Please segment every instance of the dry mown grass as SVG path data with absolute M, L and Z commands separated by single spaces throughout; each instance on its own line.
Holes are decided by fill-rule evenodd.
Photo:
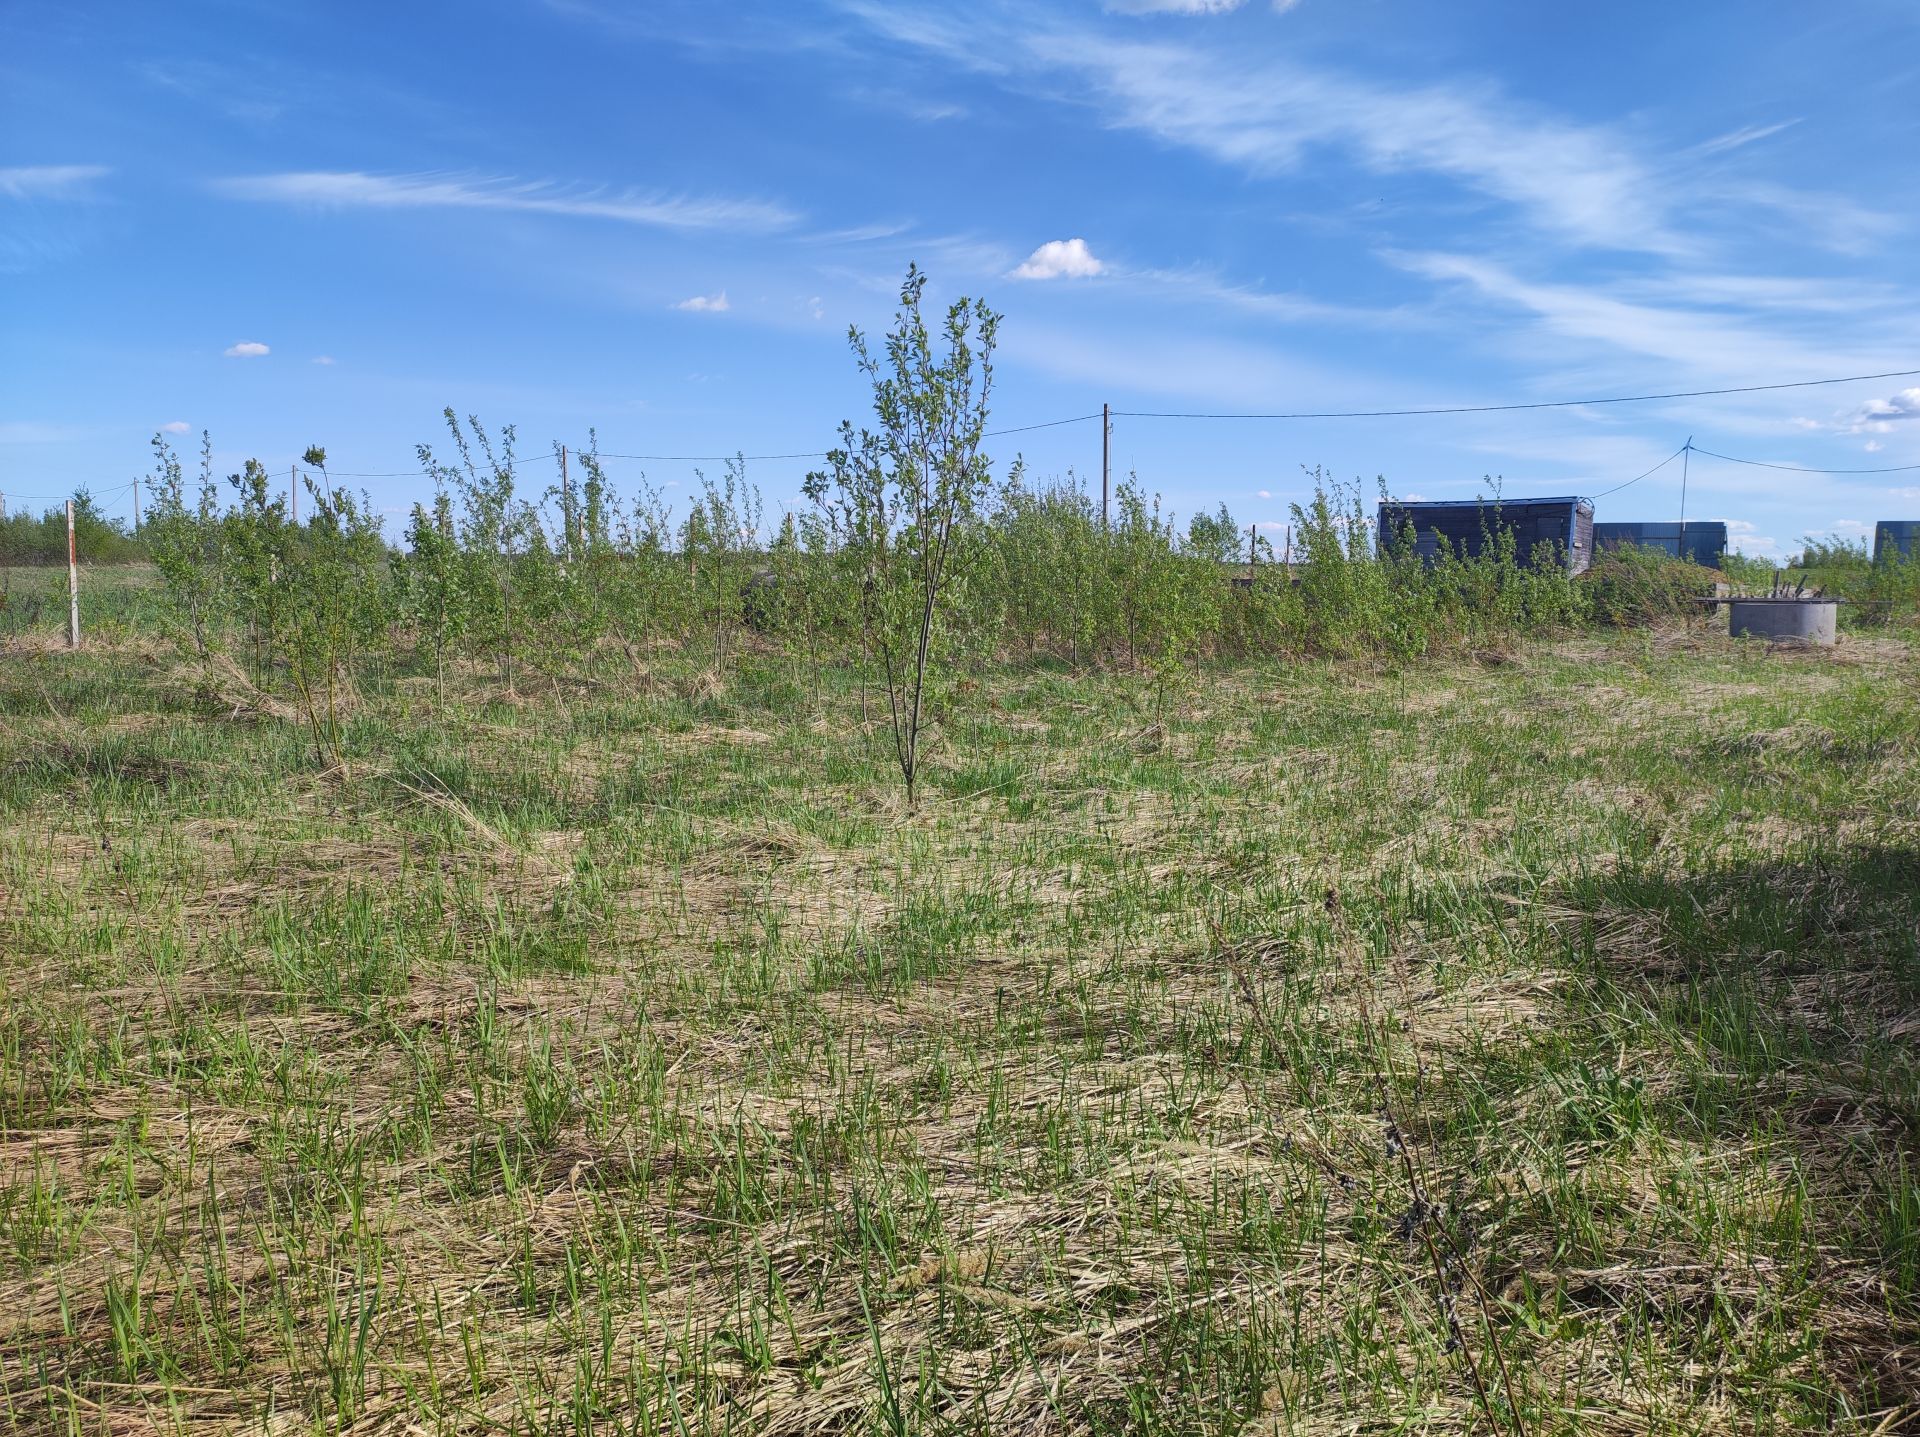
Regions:
M 1895 1425 L 1920 1395 L 1913 1345 L 1920 1205 L 1912 1180 L 1919 814 L 1913 656 L 1887 641 L 1823 656 L 1734 656 L 1693 642 L 1594 648 L 1398 676 L 1315 669 L 1214 676 L 1185 712 L 1148 723 L 1122 680 L 995 675 L 949 722 L 928 802 L 904 814 L 850 691 L 814 714 L 778 667 L 502 705 L 470 692 L 447 722 L 397 717 L 404 695 L 364 695 L 345 771 L 313 766 L 296 728 L 267 716 L 178 712 L 166 680 L 44 666 L 0 684 L 16 743 L 0 774 L 0 1392 L 20 1430 L 519 1431 L 1738 1431 Z M 102 682 L 154 705 L 151 723 L 81 712 L 76 695 Z

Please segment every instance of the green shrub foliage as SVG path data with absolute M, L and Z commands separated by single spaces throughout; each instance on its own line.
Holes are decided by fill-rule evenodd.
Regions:
M 444 411 L 444 447 L 418 446 L 431 494 L 389 539 L 369 501 L 333 485 L 315 448 L 299 525 L 257 462 L 220 482 L 204 439 L 196 480 L 160 436 L 143 545 L 162 575 L 173 634 L 209 676 L 239 672 L 300 714 L 320 758 L 341 761 L 355 686 L 375 677 L 422 678 L 443 705 L 452 679 L 498 685 L 645 682 L 664 651 L 691 657 L 718 684 L 740 662 L 786 664 L 797 701 L 817 700 L 825 666 L 855 664 L 911 788 L 925 735 L 968 692 L 967 669 L 984 658 L 1129 671 L 1155 706 L 1175 701 L 1210 659 L 1255 655 L 1402 660 L 1433 652 L 1489 649 L 1583 624 L 1638 625 L 1681 619 L 1716 576 L 1654 552 L 1612 551 L 1577 579 L 1551 554 L 1519 555 L 1491 500 L 1481 552 L 1414 557 L 1408 544 L 1377 552 L 1370 487 L 1310 470 L 1311 499 L 1293 508 L 1287 537 L 1240 525 L 1226 509 L 1178 517 L 1132 475 L 1117 484 L 1108 516 L 1078 475 L 1036 481 L 1015 455 L 989 455 L 987 425 L 997 316 L 974 299 L 923 319 L 924 277 L 911 271 L 884 346 L 852 334 L 856 362 L 874 392 L 871 426 L 844 425 L 824 469 L 807 479 L 807 503 L 771 523 L 743 457 L 700 479 L 681 514 L 642 473 L 610 473 L 593 437 L 569 450 L 571 485 L 559 485 L 558 447 L 523 460 L 516 433 Z M 1920 599 L 1920 565 L 1868 565 L 1851 549 L 1818 555 L 1856 600 L 1856 622 L 1911 618 Z

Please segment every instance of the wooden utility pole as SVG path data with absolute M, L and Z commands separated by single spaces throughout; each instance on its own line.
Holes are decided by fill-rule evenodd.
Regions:
M 560 445 L 559 453 L 560 486 L 562 490 L 563 530 L 570 549 L 572 545 L 574 526 L 574 516 L 568 470 L 567 446 Z
M 290 466 L 289 492 L 291 509 L 290 514 L 290 522 L 296 527 L 298 523 L 298 501 L 297 466 Z
M 74 504 L 70 498 L 66 503 L 66 512 L 69 558 L 68 570 L 70 603 L 69 626 L 69 648 L 77 650 L 80 646 L 80 624 Z
M 137 538 L 140 531 L 141 525 L 140 496 L 140 482 L 137 475 L 132 484 L 134 533 Z
M 1102 515 L 1103 529 L 1110 531 L 1109 497 L 1110 489 L 1110 436 L 1111 428 L 1110 407 L 1109 403 L 1103 403 L 1102 482 Z

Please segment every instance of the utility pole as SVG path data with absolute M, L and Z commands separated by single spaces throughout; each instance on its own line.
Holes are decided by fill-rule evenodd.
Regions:
M 1688 471 L 1688 466 L 1692 444 L 1690 435 L 1682 451 L 1683 463 L 1683 472 L 1680 502 L 1679 532 L 1676 557 L 1684 561 L 1686 557 L 1686 502 Z
M 1110 438 L 1111 428 L 1110 405 L 1103 402 L 1102 483 L 1102 515 L 1103 529 L 1110 531 L 1109 495 L 1110 491 Z
M 297 528 L 298 520 L 298 499 L 297 466 L 290 466 L 289 492 L 291 509 L 290 514 L 290 523 Z
M 559 447 L 560 486 L 562 490 L 563 528 L 571 548 L 574 528 L 574 516 L 568 472 L 568 461 L 567 448 L 564 444 Z
M 139 535 L 141 524 L 140 497 L 140 478 L 136 475 L 132 485 L 134 531 L 135 537 Z
M 66 512 L 69 558 L 68 570 L 70 603 L 69 626 L 69 648 L 77 650 L 80 646 L 80 622 L 74 504 L 70 498 L 66 503 Z

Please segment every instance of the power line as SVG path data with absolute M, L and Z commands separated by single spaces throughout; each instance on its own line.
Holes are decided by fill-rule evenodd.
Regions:
M 1309 420 L 1402 417 L 1570 408 L 1787 390 L 1920 375 L 1920 369 L 1713 389 L 1566 400 L 1480 405 L 1444 406 L 1382 410 L 1272 413 L 1206 413 L 1114 411 L 1114 417 L 1192 420 Z
M 340 471 L 329 468 L 318 472 L 333 478 L 409 478 L 422 477 L 430 471 L 420 468 L 405 471 L 369 472 Z M 558 451 L 552 454 L 520 460 L 512 460 L 502 464 L 489 464 L 488 468 L 508 473 L 515 473 L 521 466 L 544 462 L 558 462 Z M 439 466 L 444 468 L 453 466 Z
M 730 460 L 761 462 L 827 458 L 834 451 L 810 451 L 775 454 L 721 454 L 699 455 L 622 454 L 601 452 L 595 458 L 656 462 L 724 462 Z M 1101 418 L 1101 414 L 1093 413 L 983 432 L 982 438 L 998 437 L 1087 422 Z
M 1805 380 L 1694 390 L 1562 400 L 1370 410 L 1225 413 L 1141 411 L 1112 411 L 1112 417 L 1212 421 L 1266 421 L 1412 417 L 1547 410 L 1771 392 L 1920 376 L 1920 368 Z M 675 455 L 600 453 L 594 458 L 663 463 L 746 461 L 765 462 L 822 459 L 833 450 L 754 454 Z M 1701 454 L 1731 462 L 1792 472 L 1819 474 L 1882 474 L 1920 471 L 1920 464 L 1877 468 L 1823 469 L 1744 459 L 1700 449 Z M 983 437 L 1000 437 L 1101 420 L 1102 413 L 1090 413 L 983 432 Z M 424 468 L 399 471 L 325 471 L 330 479 L 417 478 L 426 472 Z M 526 465 L 558 461 L 558 452 L 490 466 L 509 474 Z M 1649 471 L 1596 497 L 1606 497 L 1642 480 L 1694 447 L 1689 444 Z M 67 495 L 32 494 L 7 491 L 9 499 L 63 500 Z M 94 497 L 111 497 L 134 487 L 128 483 Z
M 1017 427 L 984 432 L 983 437 L 995 437 L 1094 421 L 1104 417 L 1100 412 Z
M 1601 493 L 1591 496 L 1593 500 L 1597 501 L 1628 488 L 1664 468 L 1687 451 L 1690 445 L 1683 445 L 1651 468 L 1634 478 Z
M 77 497 L 79 490 L 78 486 L 73 490 L 60 493 L 28 493 L 0 487 L 0 493 L 9 502 L 16 500 L 40 500 L 58 502 Z M 89 498 L 98 501 L 112 498 L 132 489 L 137 480 L 109 489 L 89 492 Z
M 1817 468 L 1755 460 L 1729 456 L 1694 446 L 1694 452 L 1737 464 L 1798 473 L 1830 475 L 1872 475 L 1920 471 L 1920 464 L 1913 464 L 1871 468 Z
M 762 462 L 824 458 L 832 451 L 820 451 L 773 454 L 648 455 L 582 451 L 587 457 L 652 462 L 723 462 L 731 460 Z

